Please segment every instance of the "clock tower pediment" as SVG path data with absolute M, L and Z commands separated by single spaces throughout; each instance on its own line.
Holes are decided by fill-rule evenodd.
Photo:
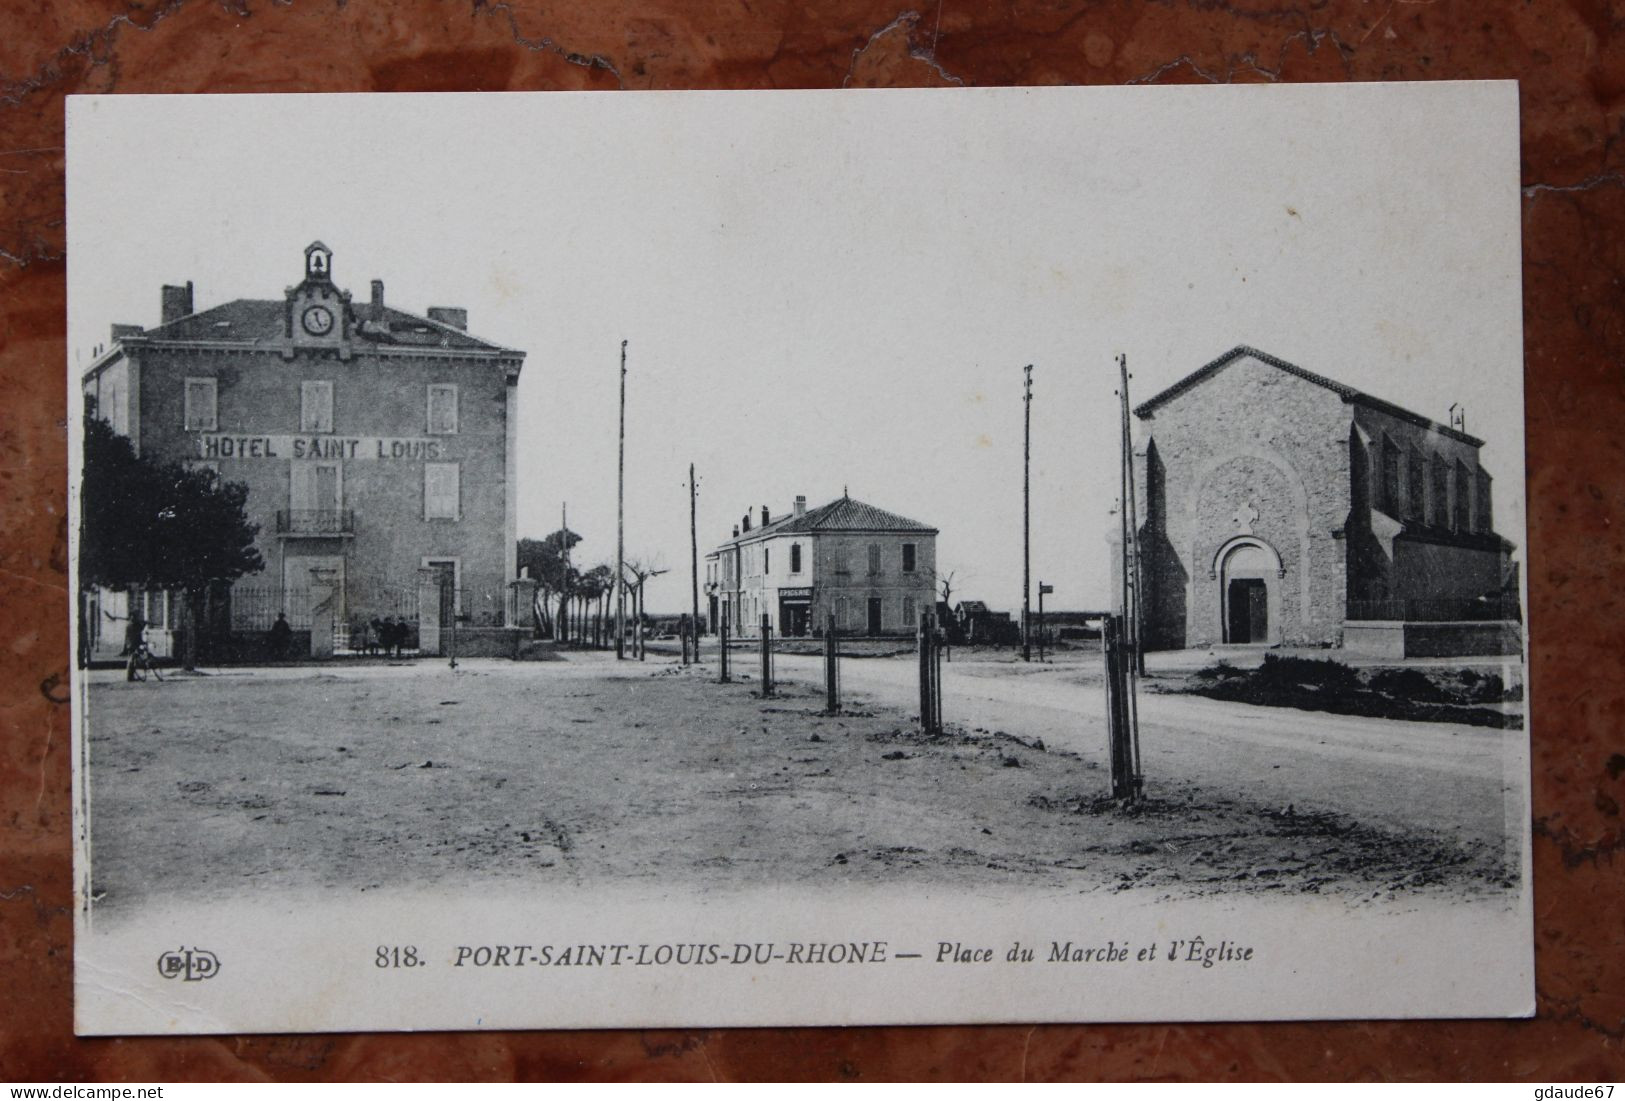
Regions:
M 290 355 L 293 349 L 330 348 L 339 351 L 342 357 L 347 357 L 352 324 L 349 293 L 338 288 L 332 280 L 332 251 L 320 241 L 314 241 L 304 249 L 304 276 L 301 283 L 287 289 L 286 334 Z

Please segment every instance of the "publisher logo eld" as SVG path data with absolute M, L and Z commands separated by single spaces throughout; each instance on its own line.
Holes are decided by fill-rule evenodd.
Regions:
M 219 973 L 220 964 L 216 955 L 210 951 L 182 946 L 178 950 L 162 952 L 157 962 L 158 972 L 166 979 L 180 978 L 187 982 L 197 982 L 215 977 Z

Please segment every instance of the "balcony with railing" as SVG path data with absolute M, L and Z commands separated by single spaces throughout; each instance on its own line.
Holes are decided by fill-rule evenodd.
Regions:
M 354 535 L 354 509 L 289 509 L 278 511 L 276 515 L 276 534 L 280 537 L 349 537 Z

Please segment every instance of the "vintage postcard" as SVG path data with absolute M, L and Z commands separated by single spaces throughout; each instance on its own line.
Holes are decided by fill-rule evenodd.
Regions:
M 76 1026 L 82 1034 L 1528 1015 L 1533 1008 L 1517 87 L 1510 82 L 1340 86 L 608 94 L 76 97 L 68 105 L 70 489 L 75 594 Z

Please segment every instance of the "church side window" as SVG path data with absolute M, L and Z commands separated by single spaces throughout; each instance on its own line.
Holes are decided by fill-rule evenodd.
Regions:
M 1420 453 L 1412 448 L 1408 456 L 1407 484 L 1408 498 L 1406 516 L 1411 519 L 1425 521 L 1425 463 Z
M 428 407 L 427 430 L 430 435 L 443 435 L 456 434 L 458 430 L 458 416 L 457 387 L 453 384 L 433 384 L 428 387 Z
M 1473 472 L 1462 462 L 1458 460 L 1455 465 L 1455 488 L 1453 524 L 1456 530 L 1464 532 L 1471 530 L 1471 505 L 1473 497 Z
M 301 432 L 324 433 L 333 432 L 333 383 L 329 381 L 302 381 L 301 386 L 301 405 L 300 426 Z
M 1400 462 L 1399 450 L 1392 440 L 1384 435 L 1381 445 L 1380 473 L 1382 498 L 1380 508 L 1393 517 L 1401 514 L 1399 494 Z
M 424 516 L 426 520 L 450 520 L 455 521 L 460 519 L 460 471 L 458 463 L 425 463 L 424 468 Z
M 1437 527 L 1447 527 L 1449 518 L 1448 501 L 1448 476 L 1447 462 L 1442 456 L 1434 454 L 1431 464 L 1431 509 L 1430 522 Z
M 184 400 L 184 427 L 188 430 L 213 431 L 217 429 L 217 384 L 214 378 L 189 378 L 185 379 Z

